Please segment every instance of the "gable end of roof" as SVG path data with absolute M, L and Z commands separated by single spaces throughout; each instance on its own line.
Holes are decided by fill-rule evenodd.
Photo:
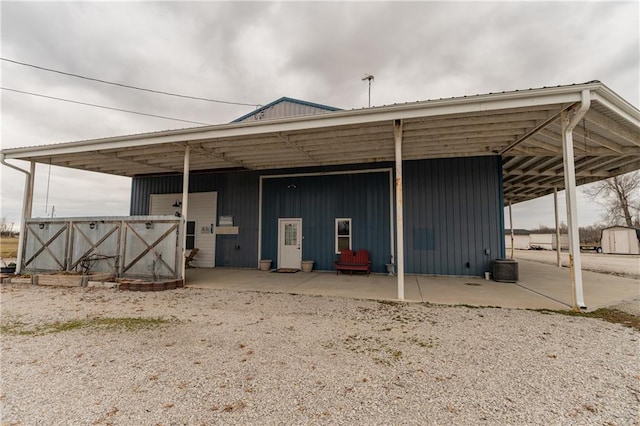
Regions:
M 342 110 L 339 108 L 333 107 L 321 104 L 300 100 L 288 97 L 282 97 L 278 99 L 256 109 L 232 121 L 231 123 L 235 123 L 243 121 L 250 117 L 255 115 L 272 107 L 276 105 L 284 102 L 288 102 L 310 107 L 315 108 L 322 109 L 329 112 L 338 111 Z

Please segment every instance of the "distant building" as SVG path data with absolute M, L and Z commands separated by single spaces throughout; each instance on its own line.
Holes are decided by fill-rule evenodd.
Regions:
M 530 231 L 523 229 L 514 229 L 514 249 L 521 249 L 556 250 L 556 235 L 551 233 L 533 233 Z M 561 250 L 569 250 L 568 234 L 564 234 L 560 236 L 560 243 Z M 507 228 L 505 231 L 505 247 L 510 250 L 511 247 L 511 231 Z
M 525 229 L 514 229 L 514 249 L 522 249 L 526 250 L 530 248 L 529 245 L 529 241 L 530 231 Z M 507 249 L 511 249 L 511 230 L 507 228 L 504 232 L 505 236 L 505 246 Z
M 329 112 L 340 111 L 340 109 L 334 107 L 286 97 L 282 97 L 276 100 L 232 121 L 233 123 L 268 120 L 273 119 L 321 114 Z
M 618 226 L 613 226 L 602 231 L 602 237 L 601 244 L 603 253 L 616 254 L 640 254 L 640 229 Z
M 530 234 L 529 239 L 530 248 L 534 249 L 555 250 L 557 249 L 557 245 L 556 234 L 544 233 L 546 234 Z M 568 250 L 569 246 L 568 235 L 564 234 L 560 236 L 560 246 L 561 250 Z

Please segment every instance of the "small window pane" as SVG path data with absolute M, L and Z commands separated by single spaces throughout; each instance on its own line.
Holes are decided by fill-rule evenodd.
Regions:
M 338 251 L 347 250 L 349 249 L 349 237 L 339 237 L 338 240 Z
M 337 228 L 338 230 L 338 235 L 341 236 L 349 236 L 350 234 L 350 221 L 348 220 L 338 220 Z
M 337 254 L 344 250 L 348 250 L 352 249 L 352 244 L 351 237 L 352 239 L 351 228 L 351 218 L 335 218 L 335 249 Z
M 187 221 L 186 231 L 187 235 L 191 235 L 195 234 L 195 221 Z
M 189 250 L 195 248 L 195 237 L 193 236 L 187 236 L 186 239 L 186 249 Z
M 294 224 L 285 224 L 285 244 L 286 246 L 290 246 L 297 245 L 297 226 Z

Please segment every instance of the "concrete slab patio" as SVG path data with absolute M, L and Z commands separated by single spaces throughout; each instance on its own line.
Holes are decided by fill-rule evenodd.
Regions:
M 539 309 L 571 309 L 572 301 L 568 269 L 527 261 L 519 261 L 520 281 L 516 284 L 488 281 L 478 277 L 465 277 L 406 275 L 405 280 L 405 300 L 411 302 L 425 302 L 450 305 L 463 304 L 477 306 L 496 306 L 508 308 Z M 279 273 L 254 270 L 219 268 L 187 269 L 187 286 L 197 288 L 286 293 L 380 300 L 397 300 L 396 278 L 385 275 L 335 274 L 335 272 Z M 625 302 L 640 303 L 640 290 L 640 283 L 636 280 L 610 275 L 584 271 L 583 276 L 585 300 L 589 311 Z

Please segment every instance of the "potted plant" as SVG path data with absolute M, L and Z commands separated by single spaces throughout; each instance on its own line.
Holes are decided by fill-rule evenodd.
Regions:
M 263 271 L 268 271 L 272 268 L 271 267 L 272 260 L 268 259 L 263 259 L 261 260 L 260 261 L 260 270 Z
M 394 271 L 395 266 L 393 262 L 393 255 L 390 255 L 390 258 L 389 263 L 385 264 L 387 271 L 389 276 L 394 276 L 395 270 Z
M 305 260 L 301 261 L 301 268 L 303 272 L 311 272 L 313 268 L 314 262 L 313 260 Z

